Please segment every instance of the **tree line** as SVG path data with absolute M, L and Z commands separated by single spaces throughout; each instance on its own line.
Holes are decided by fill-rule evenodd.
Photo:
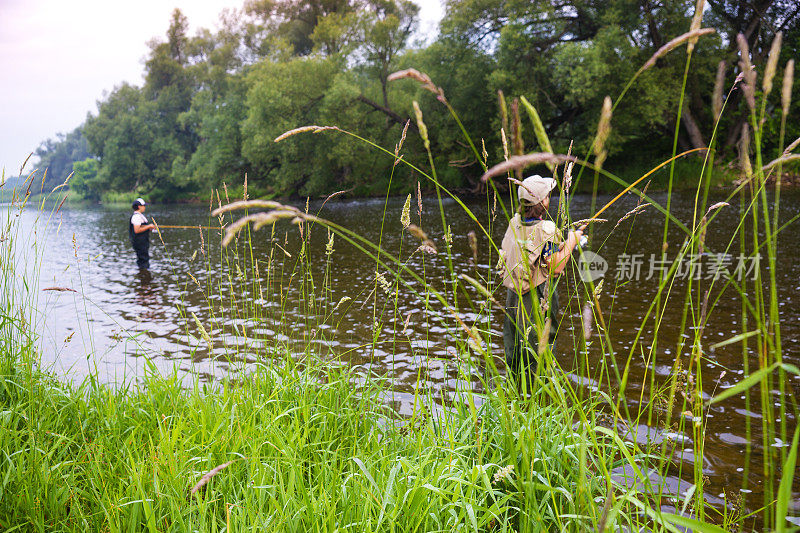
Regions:
M 672 38 L 688 30 L 697 2 L 688 0 L 447 0 L 438 35 L 428 43 L 417 42 L 419 7 L 408 0 L 247 0 L 240 9 L 221 12 L 217 30 L 201 29 L 190 37 L 187 18 L 176 8 L 165 37 L 150 40 L 142 86 L 123 83 L 97 102 L 97 110 L 72 132 L 44 142 L 36 152 L 40 168 L 48 168 L 47 185 L 59 185 L 71 173 L 69 189 L 85 199 L 100 200 L 110 193 L 144 194 L 157 202 L 205 197 L 213 188 L 242 183 L 246 174 L 251 190 L 264 195 L 321 195 L 344 189 L 360 196 L 407 189 L 418 180 L 403 164 L 393 169 L 393 159 L 339 132 L 296 135 L 280 143 L 273 142 L 282 132 L 304 125 L 334 125 L 391 150 L 398 142 L 416 99 L 423 111 L 440 180 L 448 187 L 477 190 L 480 168 L 457 125 L 433 96 L 411 80 L 387 81 L 393 71 L 413 67 L 428 74 L 443 90 L 473 138 L 484 142 L 491 163 L 504 157 L 500 130 L 504 128 L 514 153 L 537 149 L 533 129 L 514 117 L 522 95 L 536 107 L 556 151 L 588 151 L 605 95 L 617 96 L 638 69 Z M 736 34 L 745 35 L 757 69 L 762 70 L 775 34 L 783 32 L 781 67 L 800 50 L 800 4 L 791 0 L 707 0 L 702 24 L 718 31 L 699 40 L 691 60 L 678 135 L 679 148 L 705 147 L 715 126 L 713 95 L 716 78 L 723 77 L 726 109 L 718 128 L 718 166 L 734 167 L 747 114 L 741 90 L 728 91 L 739 72 Z M 662 160 L 671 152 L 687 55 L 673 51 L 640 76 L 614 113 L 612 134 L 607 143 L 610 164 L 632 168 Z M 413 119 L 403 149 L 405 159 L 425 165 L 428 158 Z M 779 90 L 763 132 L 766 149 L 776 149 L 780 112 Z M 788 138 L 800 137 L 800 121 L 788 121 Z M 792 117 L 799 106 L 797 94 L 792 99 Z

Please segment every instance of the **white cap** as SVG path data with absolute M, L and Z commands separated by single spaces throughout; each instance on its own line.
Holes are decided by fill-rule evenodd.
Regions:
M 524 180 L 518 189 L 518 194 L 520 202 L 532 205 L 537 205 L 549 197 L 551 191 L 557 186 L 557 182 L 552 178 L 545 178 L 538 175 L 533 175 Z
M 134 203 L 139 205 L 142 206 L 146 205 L 146 203 L 142 198 L 138 198 L 134 200 Z

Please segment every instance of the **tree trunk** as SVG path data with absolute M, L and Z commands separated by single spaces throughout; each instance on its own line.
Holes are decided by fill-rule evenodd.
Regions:
M 704 141 L 701 132 L 697 123 L 688 107 L 684 107 L 682 113 L 682 120 L 690 139 L 693 148 L 706 148 L 707 146 Z
M 376 110 L 386 114 L 388 119 L 392 120 L 397 123 L 404 126 L 407 121 L 411 119 L 405 118 L 390 109 L 379 104 L 369 99 L 362 95 L 358 95 L 357 100 L 368 105 Z M 417 125 L 412 121 L 409 127 L 417 131 Z

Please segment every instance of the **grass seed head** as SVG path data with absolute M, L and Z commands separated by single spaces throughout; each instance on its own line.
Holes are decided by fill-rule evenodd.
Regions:
M 550 345 L 549 341 L 550 337 L 550 333 L 552 326 L 552 319 L 548 316 L 544 321 L 543 327 L 539 333 L 538 344 L 538 349 L 537 353 L 540 355 L 544 354 Z M 546 302 L 542 302 L 542 312 L 547 310 L 543 308 L 548 304 Z
M 731 205 L 727 202 L 721 201 L 723 202 L 718 202 L 709 207 L 706 214 L 708 214 L 717 209 L 727 206 Z
M 637 201 L 637 205 L 641 205 L 645 198 L 647 191 L 652 180 L 648 180 L 648 181 L 645 186 L 642 190 L 640 194 L 639 200 Z
M 195 313 L 191 311 L 191 315 L 202 337 L 208 346 L 209 350 L 213 350 L 213 346 L 211 338 L 207 331 L 204 327 Z
M 377 280 L 383 291 L 387 296 L 391 294 L 391 286 L 382 273 L 378 273 L 376 276 Z
M 598 125 L 597 133 L 594 145 L 594 151 L 596 158 L 596 166 L 601 167 L 607 155 L 607 151 L 605 148 L 605 144 L 609 136 L 611 128 L 610 124 L 612 111 L 612 101 L 607 95 L 604 100 Z
M 515 156 L 518 156 L 524 154 L 524 142 L 522 136 L 522 126 L 519 111 L 519 99 L 515 97 L 511 104 L 512 119 L 511 128 L 512 151 Z M 515 173 L 520 180 L 522 177 L 522 169 L 515 169 Z
M 236 458 L 236 459 L 229 461 L 218 466 L 213 469 L 203 476 L 199 482 L 190 490 L 190 495 L 194 495 L 198 491 L 205 485 L 215 476 L 224 469 L 235 462 L 244 458 Z
M 480 332 L 476 325 L 469 329 L 467 341 L 468 345 L 472 351 L 482 356 L 485 356 L 486 352 L 483 346 L 482 336 L 481 338 Z M 460 357 L 456 357 L 459 361 L 463 361 Z
M 351 300 L 351 297 L 347 296 L 343 296 L 338 302 L 334 308 L 335 311 L 337 309 L 347 302 Z
M 69 195 L 69 191 L 62 199 L 58 206 L 57 210 L 56 208 L 56 213 L 58 213 L 61 209 L 65 201 Z
M 800 154 L 786 154 L 786 153 L 778 158 L 777 158 L 761 168 L 765 172 L 780 164 L 796 161 L 800 160 Z
M 749 46 L 746 39 L 740 32 L 737 36 L 737 41 L 741 55 L 740 66 L 744 81 L 743 90 L 747 104 L 751 111 L 755 111 L 755 88 L 757 76 L 750 59 Z
M 507 131 L 509 126 L 508 122 L 508 118 L 507 105 L 505 99 L 504 94 L 502 90 L 498 90 L 498 105 L 500 110 L 501 124 L 502 129 Z
M 542 151 L 547 152 L 552 152 L 553 150 L 542 121 L 535 107 L 528 102 L 523 96 L 522 101 L 529 113 L 530 118 L 533 124 L 535 135 Z
M 642 72 L 655 65 L 658 59 L 662 57 L 683 43 L 704 35 L 710 34 L 716 31 L 712 28 L 703 28 L 685 33 L 671 40 L 656 51 L 652 57 L 646 62 L 640 70 Z
M 596 299 L 602 294 L 604 279 L 601 279 L 595 287 L 593 293 L 593 298 Z
M 401 223 L 404 228 L 408 228 L 411 223 L 410 215 L 411 195 L 409 192 L 406 200 L 402 210 L 401 217 Z
M 415 69 L 410 68 L 400 71 L 394 72 L 387 77 L 387 81 L 393 81 L 401 79 L 413 79 L 420 83 L 422 87 L 437 96 L 437 99 L 443 103 L 447 103 L 443 90 L 435 85 L 427 74 L 422 73 Z
M 741 138 L 739 146 L 739 152 L 741 169 L 744 173 L 745 177 L 749 179 L 752 175 L 752 167 L 749 155 L 750 141 L 749 126 L 745 123 L 742 128 Z
M 565 191 L 569 191 L 572 183 L 572 173 L 574 162 L 570 161 L 565 165 L 564 176 L 562 186 Z
M 421 221 L 422 211 L 422 206 L 421 187 L 420 183 L 418 180 L 417 187 L 417 197 L 418 215 Z
M 467 275 L 462 273 L 460 277 L 478 291 L 480 294 L 497 307 L 502 309 L 503 307 L 496 299 L 489 289 L 481 283 L 475 279 Z
M 590 340 L 593 330 L 592 326 L 593 324 L 592 320 L 593 320 L 592 306 L 590 302 L 586 301 L 583 306 L 582 311 L 582 325 L 584 337 L 586 341 Z
M 400 159 L 400 152 L 404 143 L 410 122 L 410 119 L 406 121 L 403 129 L 399 143 L 396 145 L 394 155 L 395 153 L 395 160 L 394 164 L 395 166 L 399 163 Z
M 628 212 L 619 219 L 614 228 L 615 229 L 624 221 L 629 218 L 637 215 L 642 211 L 646 209 L 651 204 L 639 204 L 633 209 Z
M 560 154 L 544 153 L 540 152 L 523 155 L 513 156 L 507 160 L 492 167 L 481 177 L 481 181 L 485 182 L 494 177 L 505 174 L 516 169 L 522 169 L 532 165 L 549 163 L 558 164 L 570 161 L 577 161 L 576 157 Z
M 787 155 L 789 154 L 796 148 L 800 145 L 800 137 L 799 137 L 788 146 L 786 148 L 784 151 L 783 155 Z
M 430 142 L 428 136 L 428 131 L 426 126 L 423 120 L 422 112 L 417 101 L 415 99 L 412 103 L 419 132 L 424 144 L 427 151 L 431 150 L 430 149 Z
M 474 230 L 469 231 L 467 236 L 469 245 L 472 252 L 473 262 L 477 264 L 478 248 L 477 236 Z
M 66 186 L 68 183 L 71 177 L 73 176 L 74 172 L 70 172 L 69 174 L 64 181 L 64 182 L 54 188 L 51 192 L 51 193 L 56 191 Z M 2 186 L 1 183 L 0 186 Z
M 794 59 L 790 59 L 787 63 L 785 68 L 782 87 L 781 101 L 782 105 L 782 111 L 784 118 L 788 115 L 791 102 L 791 95 L 793 82 L 794 64 L 795 64 Z
M 218 203 L 218 209 L 215 211 L 220 211 L 221 213 L 222 207 L 221 200 L 218 189 L 215 189 Z M 222 223 L 222 218 L 223 218 L 221 214 L 217 215 L 220 222 L 221 225 Z M 231 202 L 227 203 L 230 204 L 230 203 Z
M 286 132 L 274 139 L 276 143 L 298 134 L 307 132 L 318 133 L 322 131 L 331 130 L 335 130 L 340 131 L 338 127 L 332 126 L 321 126 L 312 125 L 308 126 L 305 126 L 293 129 Z
M 429 240 L 425 240 L 417 249 L 416 251 L 420 251 L 426 253 L 430 255 L 437 255 L 438 251 L 435 246 L 433 242 Z
M 493 484 L 497 484 L 506 481 L 511 482 L 514 470 L 514 465 L 508 465 L 501 468 L 494 474 L 493 479 Z
M 428 234 L 418 226 L 414 224 L 409 224 L 406 228 L 413 236 L 422 241 L 428 240 Z
M 326 256 L 330 257 L 334 251 L 334 233 L 330 232 L 330 230 L 327 232 L 329 233 L 329 237 L 328 241 L 326 245 Z
M 776 73 L 780 52 L 782 40 L 782 32 L 778 31 L 773 40 L 764 74 L 764 78 L 762 84 L 762 88 L 765 98 L 768 96 L 772 89 L 773 85 L 773 80 Z
M 695 32 L 700 29 L 702 24 L 703 12 L 705 4 L 705 0 L 697 0 L 695 12 L 690 26 L 690 33 Z M 691 53 L 698 40 L 699 36 L 695 36 L 690 38 L 687 47 L 687 53 Z
M 246 201 L 241 201 L 233 202 L 224 206 L 222 206 L 211 212 L 212 216 L 219 216 L 228 212 L 243 209 L 259 208 L 274 209 L 284 209 L 288 207 L 275 201 L 257 200 L 250 200 Z
M 253 222 L 254 229 L 257 230 L 266 225 L 270 225 L 281 219 L 289 218 L 293 217 L 298 218 L 298 212 L 295 207 L 290 209 L 285 209 L 275 210 L 268 213 L 256 213 L 243 217 L 226 227 L 225 234 L 222 241 L 222 246 L 228 246 L 234 238 L 248 223 Z M 306 218 L 316 218 L 308 216 Z

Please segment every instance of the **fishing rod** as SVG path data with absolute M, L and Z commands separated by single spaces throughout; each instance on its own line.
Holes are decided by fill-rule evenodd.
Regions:
M 210 229 L 215 229 L 220 230 L 225 228 L 222 227 L 216 227 L 196 225 L 192 226 L 186 225 L 167 225 L 155 224 L 157 229 L 207 229 L 212 230 Z
M 165 229 L 190 229 L 213 230 L 221 230 L 225 228 L 219 226 L 216 227 L 199 225 L 162 225 L 157 222 L 153 216 L 152 221 L 155 226 L 156 226 L 156 230 Z
M 628 186 L 621 192 L 601 208 L 594 216 L 587 220 L 587 223 L 596 219 L 607 209 L 639 183 L 657 171 L 673 161 L 685 155 L 702 150 L 706 150 L 709 148 L 703 147 L 687 150 L 668 159 L 652 169 L 636 180 Z
M 649 171 L 629 185 L 622 191 L 607 203 L 590 218 L 583 220 L 582 229 L 585 229 L 588 224 L 597 221 L 604 221 L 603 219 L 599 219 L 599 216 L 638 184 L 657 171 L 673 161 L 683 156 L 694 152 L 709 149 L 705 147 L 701 147 L 688 150 L 674 156 L 661 163 Z

